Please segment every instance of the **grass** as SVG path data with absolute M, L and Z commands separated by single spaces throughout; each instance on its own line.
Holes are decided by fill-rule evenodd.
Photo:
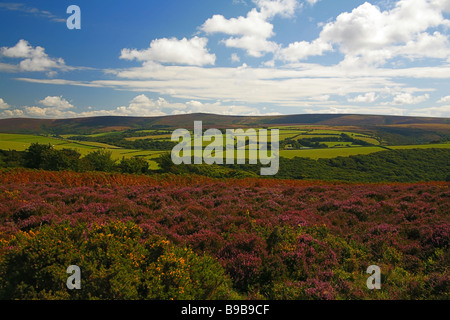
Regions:
M 450 149 L 450 143 L 442 143 L 440 144 L 436 144 L 418 145 L 411 145 L 393 146 L 388 146 L 388 148 L 393 149 L 416 149 L 414 148 L 422 149 L 437 148 L 441 148 Z
M 151 135 L 139 137 L 133 137 L 125 138 L 125 140 L 130 141 L 143 140 L 147 139 L 162 140 L 170 140 L 172 135 L 170 134 L 165 134 L 163 135 Z
M 380 151 L 385 150 L 385 149 L 375 146 L 371 147 L 359 147 L 337 148 L 315 149 L 293 150 L 280 150 L 280 157 L 291 158 L 298 157 L 302 157 L 314 159 L 325 158 L 334 158 L 340 156 L 347 157 L 347 156 L 364 154 L 368 154 Z

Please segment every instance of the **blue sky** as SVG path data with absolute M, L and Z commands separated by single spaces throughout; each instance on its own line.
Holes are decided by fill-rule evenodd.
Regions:
M 372 0 L 368 1 L 346 0 L 191 0 L 65 1 L 61 0 L 19 1 L 6 0 L 0 3 L 0 117 L 67 118 L 105 115 L 152 116 L 200 112 L 239 115 L 299 114 L 306 113 L 350 113 L 450 117 L 450 0 Z M 69 30 L 65 22 L 70 15 L 65 11 L 73 3 L 81 8 L 81 30 Z

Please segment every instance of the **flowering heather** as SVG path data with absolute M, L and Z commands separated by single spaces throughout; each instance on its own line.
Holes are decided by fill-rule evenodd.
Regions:
M 81 225 L 87 230 L 119 221 L 135 224 L 142 231 L 134 235 L 141 244 L 156 236 L 178 248 L 188 247 L 195 255 L 212 257 L 224 271 L 224 278 L 231 279 L 233 288 L 241 298 L 276 299 L 448 299 L 450 290 L 449 252 L 450 236 L 450 183 L 380 184 L 351 184 L 253 178 L 221 180 L 194 176 L 146 176 L 94 173 L 80 173 L 15 170 L 0 172 L 0 282 L 8 281 L 6 271 L 14 253 L 19 252 L 17 235 L 34 233 L 64 225 L 75 230 Z M 366 286 L 366 268 L 371 265 L 378 265 L 382 272 L 382 289 L 370 291 Z M 183 297 L 178 289 L 172 297 L 167 289 L 162 297 L 169 299 Z M 141 299 L 148 297 L 137 292 L 131 290 L 130 296 Z M 195 298 L 195 290 L 183 285 L 184 290 Z M 189 286 L 201 286 L 190 278 L 184 281 Z M 13 267 L 20 269 L 28 267 L 22 264 Z M 141 250 L 137 243 L 133 250 Z M 184 269 L 183 277 L 190 273 Z M 158 272 L 151 270 L 153 277 Z

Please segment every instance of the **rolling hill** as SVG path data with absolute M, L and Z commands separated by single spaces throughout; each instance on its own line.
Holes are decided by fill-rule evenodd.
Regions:
M 65 119 L 40 119 L 22 118 L 0 119 L 0 131 L 6 133 L 32 133 L 36 134 L 45 133 L 53 130 L 74 129 L 106 132 L 110 131 L 128 129 L 169 128 L 192 127 L 194 121 L 202 121 L 205 127 L 214 126 L 218 128 L 224 127 L 251 127 L 291 125 L 319 125 L 342 126 L 379 126 L 406 125 L 411 127 L 429 125 L 442 125 L 442 128 L 450 131 L 450 118 L 395 116 L 369 115 L 331 114 L 310 114 L 267 116 L 233 116 L 198 113 L 193 114 L 161 116 L 153 117 L 131 117 L 109 116 Z
M 81 134 L 90 134 L 129 130 L 156 129 L 170 129 L 183 128 L 192 129 L 194 121 L 202 121 L 204 128 L 244 128 L 277 127 L 297 125 L 342 127 L 352 127 L 353 131 L 371 133 L 382 138 L 390 144 L 403 144 L 426 143 L 448 139 L 450 135 L 450 118 L 442 118 L 399 116 L 367 115 L 343 114 L 310 114 L 267 116 L 233 116 L 200 113 L 192 114 L 151 117 L 129 117 L 109 116 L 66 119 L 36 119 L 22 118 L 0 119 L 0 133 L 15 133 L 44 135 Z

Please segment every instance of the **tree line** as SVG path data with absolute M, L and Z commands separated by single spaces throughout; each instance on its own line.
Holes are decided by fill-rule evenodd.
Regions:
M 149 164 L 145 159 L 138 157 L 126 158 L 124 157 L 120 160 L 113 159 L 111 152 L 103 149 L 99 149 L 89 153 L 83 157 L 79 152 L 73 149 L 65 149 L 59 150 L 55 149 L 49 144 L 45 144 L 33 143 L 29 148 L 24 151 L 7 150 L 0 150 L 0 167 L 23 167 L 31 169 L 39 169 L 53 171 L 69 170 L 78 172 L 91 171 L 117 172 L 135 174 L 144 174 L 149 172 Z

